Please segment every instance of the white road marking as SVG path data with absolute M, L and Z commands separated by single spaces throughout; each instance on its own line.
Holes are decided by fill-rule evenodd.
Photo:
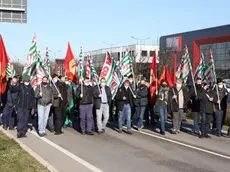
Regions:
M 53 172 L 60 172 L 55 168 L 50 164 L 50 163 L 45 160 L 39 155 L 32 150 L 18 139 L 10 133 L 1 128 L 0 129 L 0 130 L 10 138 L 15 140 L 20 146 L 21 148 L 27 152 L 39 162 L 50 171 Z
M 230 156 L 228 156 L 218 153 L 211 151 L 201 148 L 187 144 L 179 142 L 179 141 L 172 140 L 161 136 L 156 135 L 141 131 L 137 131 L 133 129 L 133 131 L 146 135 L 157 138 L 161 140 L 162 140 L 172 143 L 176 144 L 189 148 L 199 151 L 213 155 L 223 158 L 230 160 Z
M 34 131 L 30 131 L 30 133 L 31 133 L 37 137 L 41 139 L 45 142 L 49 144 L 50 145 L 63 153 L 71 158 L 84 166 L 94 172 L 104 172 L 101 170 L 89 163 L 79 157 L 63 148 L 51 141 L 46 138 L 42 137 L 39 137 L 37 133 Z

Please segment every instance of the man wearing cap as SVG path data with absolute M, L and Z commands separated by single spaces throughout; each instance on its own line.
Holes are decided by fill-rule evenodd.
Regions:
M 19 138 L 26 137 L 27 127 L 28 122 L 29 114 L 34 115 L 36 104 L 35 94 L 33 89 L 31 85 L 30 84 L 30 78 L 29 76 L 25 76 L 22 84 L 17 84 L 17 79 L 15 78 L 12 79 L 12 83 L 11 92 L 14 93 L 18 92 L 19 93 L 18 97 L 18 101 L 16 105 L 17 113 L 17 137 Z
M 217 102 L 215 104 L 215 113 L 213 115 L 214 120 L 213 121 L 213 129 L 217 136 L 220 137 L 221 135 L 221 131 L 224 124 L 226 113 L 227 106 L 227 102 L 228 92 L 226 88 L 225 89 L 223 83 L 221 79 L 218 79 L 217 82 L 217 86 L 218 86 L 217 90 L 215 89 L 214 91 L 217 91 L 218 89 L 218 93 Z
M 175 134 L 180 133 L 181 124 L 184 113 L 187 109 L 187 105 L 189 100 L 189 95 L 188 90 L 184 85 L 183 87 L 182 81 L 181 79 L 177 79 L 176 84 L 170 91 L 169 94 L 169 111 L 172 112 L 173 116 L 173 125 L 172 134 Z
M 200 106 L 201 118 L 201 133 L 200 138 L 210 138 L 210 136 L 208 134 L 210 130 L 210 124 L 212 119 L 212 115 L 214 111 L 213 106 L 214 106 L 214 102 L 217 102 L 216 96 L 215 92 L 210 89 L 210 83 L 208 82 L 204 82 L 204 84 L 202 92 L 200 95 L 198 95 L 201 102 Z
M 201 102 L 199 98 L 200 94 L 201 96 L 202 90 L 202 82 L 201 78 L 198 77 L 196 80 L 196 84 L 195 85 L 196 89 L 196 93 L 195 94 L 195 89 L 193 86 L 190 91 L 191 105 L 193 120 L 194 127 L 193 129 L 194 133 L 200 135 L 200 131 L 199 124 L 201 113 L 200 115 L 200 110 Z

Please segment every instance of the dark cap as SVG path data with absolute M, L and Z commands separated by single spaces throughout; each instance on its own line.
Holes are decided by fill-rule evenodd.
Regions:
M 217 84 L 222 82 L 224 81 L 220 78 L 217 79 Z
M 30 81 L 30 76 L 26 75 L 25 77 L 24 75 L 23 81 L 28 81 L 26 82 Z

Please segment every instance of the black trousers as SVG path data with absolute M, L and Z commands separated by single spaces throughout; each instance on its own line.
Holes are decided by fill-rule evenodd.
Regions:
M 63 126 L 64 122 L 66 108 L 64 107 L 55 107 L 54 110 L 54 128 L 55 132 L 60 132 L 63 130 L 61 130 Z

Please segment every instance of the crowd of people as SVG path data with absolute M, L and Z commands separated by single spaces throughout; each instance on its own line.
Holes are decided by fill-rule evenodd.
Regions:
M 34 90 L 30 84 L 30 76 L 25 76 L 22 80 L 17 76 L 8 79 L 7 89 L 4 95 L 1 95 L 1 111 L 0 122 L 5 130 L 17 130 L 17 138 L 25 137 L 28 129 L 28 122 L 30 118 L 38 119 L 35 126 L 40 137 L 46 136 L 47 129 L 57 135 L 63 134 L 62 128 L 71 127 L 75 128 L 75 121 L 78 125 L 82 135 L 94 135 L 95 131 L 99 134 L 106 133 L 106 126 L 109 120 L 117 121 L 118 132 L 122 134 L 125 120 L 127 124 L 127 134 L 132 134 L 132 128 L 142 130 L 144 126 L 148 125 L 153 127 L 159 121 L 160 134 L 165 135 L 165 131 L 169 129 L 172 134 L 179 134 L 187 113 L 191 112 L 193 119 L 193 131 L 199 138 L 210 138 L 211 132 L 218 136 L 222 136 L 222 128 L 224 124 L 226 116 L 227 105 L 229 98 L 227 90 L 224 88 L 222 80 L 217 81 L 217 89 L 210 87 L 210 82 L 202 82 L 201 78 L 197 78 L 195 82 L 195 87 L 188 88 L 178 78 L 174 87 L 169 88 L 167 81 L 162 80 L 160 84 L 156 89 L 154 99 L 150 96 L 150 86 L 144 77 L 138 83 L 134 82 L 132 75 L 128 77 L 125 76 L 125 80 L 113 99 L 110 88 L 106 84 L 106 80 L 102 77 L 99 84 L 95 85 L 87 77 L 79 81 L 79 84 L 73 84 L 69 78 L 62 76 L 58 76 L 54 74 L 52 77 L 52 83 L 47 76 L 42 78 L 42 82 Z M 229 125 L 228 134 L 230 137 L 230 121 L 226 121 Z M 167 128 L 168 123 L 173 127 Z M 171 118 L 172 123 L 166 119 Z

